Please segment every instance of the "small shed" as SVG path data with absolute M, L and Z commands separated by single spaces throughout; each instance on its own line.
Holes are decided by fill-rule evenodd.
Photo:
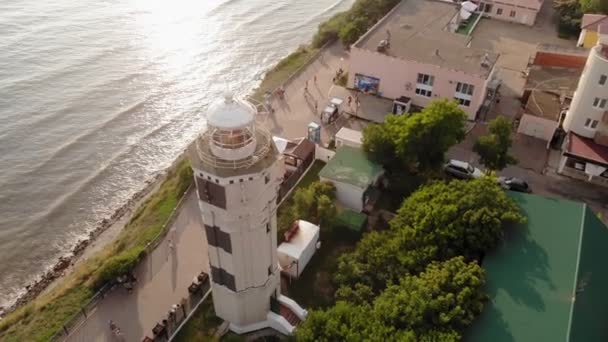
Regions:
M 316 247 L 319 240 L 320 227 L 314 224 L 303 220 L 297 220 L 286 233 L 285 242 L 281 243 L 278 248 L 277 253 L 279 265 L 282 271 L 293 278 L 298 278 L 316 251 Z
M 362 132 L 351 129 L 350 128 L 342 127 L 337 133 L 335 137 L 336 147 L 349 146 L 357 148 L 361 148 L 362 144 Z
M 369 192 L 371 187 L 377 184 L 384 171 L 381 166 L 369 160 L 363 150 L 347 146 L 341 146 L 336 152 L 334 156 L 319 173 L 320 180 L 331 182 L 336 188 L 336 197 L 339 203 L 346 207 L 358 212 L 362 211 L 369 198 Z

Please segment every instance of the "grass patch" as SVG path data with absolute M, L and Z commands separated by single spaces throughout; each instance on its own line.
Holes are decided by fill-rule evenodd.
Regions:
M 294 52 L 283 59 L 275 66 L 266 73 L 262 82 L 254 91 L 253 95 L 251 97 L 255 100 L 262 102 L 264 93 L 268 91 L 272 92 L 289 78 L 294 73 L 311 59 L 318 50 L 317 49 L 307 45 L 302 45 Z
M 168 172 L 167 176 L 156 193 L 152 194 L 148 199 L 136 212 L 131 220 L 124 228 L 114 242 L 81 264 L 52 290 L 5 317 L 0 323 L 0 341 L 46 341 L 63 328 L 64 323 L 80 311 L 82 307 L 92 298 L 96 291 L 108 281 L 134 267 L 144 254 L 146 246 L 163 232 L 164 226 L 177 203 L 191 183 L 193 178 L 189 162 L 184 159 Z
M 180 331 L 175 339 L 176 342 L 217 341 L 218 339 L 214 337 L 215 332 L 218 326 L 222 323 L 222 319 L 216 316 L 213 305 L 212 295 L 209 295 L 198 308 L 193 315 Z
M 319 174 L 321 170 L 326 164 L 325 162 L 319 160 L 315 160 L 307 173 L 303 177 L 297 185 L 294 190 L 294 191 L 300 188 L 306 188 L 314 182 L 319 180 Z
M 322 243 L 321 249 L 317 251 L 299 278 L 291 281 L 287 286 L 288 290 L 287 296 L 293 299 L 303 307 L 315 309 L 329 307 L 335 303 L 334 294 L 337 288 L 333 280 L 334 275 L 337 270 L 339 256 L 354 249 L 357 243 L 357 239 L 342 239 L 341 229 L 334 229 L 331 233 L 319 236 Z
M 340 39 L 345 47 L 347 47 L 354 43 L 370 28 L 376 23 L 396 5 L 401 1 L 399 0 L 356 0 L 351 8 L 347 11 L 336 14 L 329 19 L 319 25 L 318 29 L 313 38 L 312 45 L 315 47 L 320 47 L 326 44 Z

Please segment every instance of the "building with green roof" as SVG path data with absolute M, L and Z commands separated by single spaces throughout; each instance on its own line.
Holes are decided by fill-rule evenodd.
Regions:
M 510 193 L 528 219 L 526 223 L 509 229 L 503 243 L 493 252 L 484 258 L 483 264 L 487 277 L 486 289 L 490 298 L 480 316 L 468 330 L 465 340 L 471 342 L 501 342 L 514 341 L 519 342 L 562 341 L 583 342 L 608 341 L 608 271 L 605 266 L 605 253 L 608 249 L 608 229 L 586 204 L 528 194 Z
M 369 160 L 363 150 L 347 146 L 342 146 L 336 152 L 334 156 L 319 173 L 320 180 L 332 182 L 336 187 L 336 197 L 339 203 L 360 213 L 367 201 L 369 188 L 377 183 L 384 170 L 381 166 Z

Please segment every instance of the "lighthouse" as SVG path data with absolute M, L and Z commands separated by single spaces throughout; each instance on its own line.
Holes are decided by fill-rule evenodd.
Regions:
M 280 294 L 280 274 L 277 258 L 277 198 L 284 171 L 283 161 L 270 134 L 255 122 L 256 108 L 249 102 L 228 96 L 210 106 L 207 115 L 207 128 L 190 147 L 188 151 L 193 170 L 209 256 L 211 287 L 216 315 L 230 323 L 230 330 L 240 334 L 265 328 L 272 328 L 284 334 L 291 334 L 300 320 L 304 319 L 307 313 L 294 301 Z

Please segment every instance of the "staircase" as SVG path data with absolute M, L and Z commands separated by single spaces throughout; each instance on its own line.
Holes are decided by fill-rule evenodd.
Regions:
M 279 314 L 289 322 L 292 326 L 296 327 L 301 321 L 296 314 L 291 311 L 291 309 L 286 306 L 282 304 L 280 304 L 279 310 Z

